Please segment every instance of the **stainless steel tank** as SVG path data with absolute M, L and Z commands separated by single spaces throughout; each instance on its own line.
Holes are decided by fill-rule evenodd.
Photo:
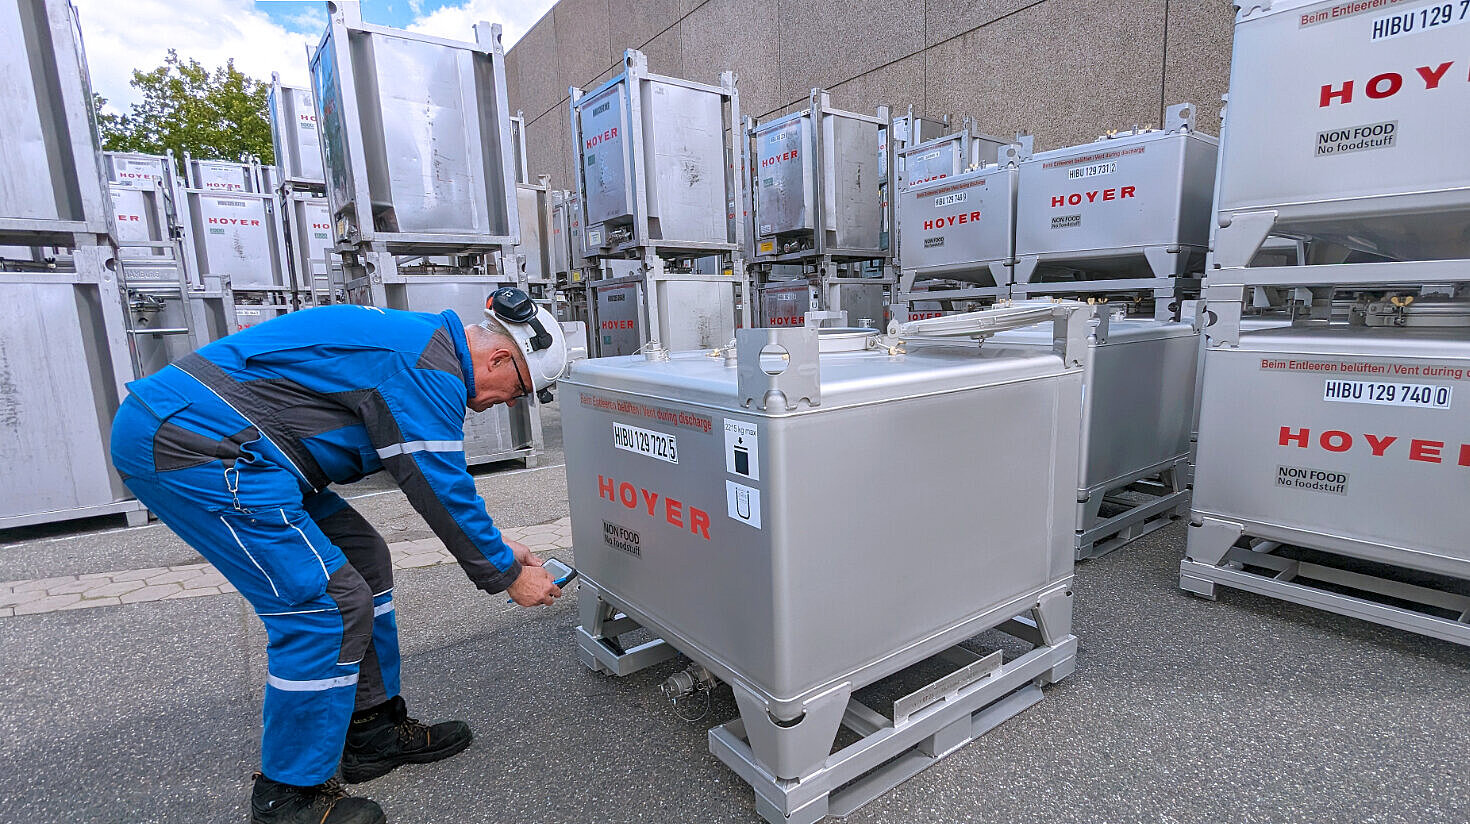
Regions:
M 1464 507 L 1470 488 L 1470 418 L 1462 410 L 1470 400 L 1470 302 L 1417 302 L 1401 308 L 1385 302 L 1375 307 L 1373 325 L 1313 324 L 1238 333 L 1238 345 L 1211 347 L 1206 353 L 1193 509 L 1187 556 L 1181 568 L 1181 587 L 1211 596 L 1217 583 L 1268 594 L 1470 645 L 1470 631 L 1462 621 L 1470 602 L 1462 593 L 1470 575 L 1470 545 L 1466 544 Z M 1330 588 L 1287 590 L 1286 585 L 1321 582 Z M 1241 387 L 1250 387 L 1248 403 L 1241 403 Z M 1282 547 L 1310 547 L 1316 555 Z
M 543 291 L 554 282 L 552 258 L 554 253 L 552 245 L 553 225 L 551 193 L 544 175 L 538 184 L 518 183 L 517 189 L 520 241 L 516 253 L 522 257 L 523 271 L 528 282 L 536 285 Z
M 1011 141 L 972 132 L 968 119 L 961 131 L 906 145 L 898 153 L 898 164 L 900 171 L 899 189 L 957 175 L 970 169 L 999 163 L 1004 149 Z
M 1120 310 L 1101 305 L 1091 310 L 1090 354 L 1084 380 L 1082 415 L 1082 454 L 1077 489 L 1075 549 L 1078 560 L 1101 556 L 1188 513 L 1187 466 L 1190 456 L 1201 335 L 1192 324 L 1128 317 Z M 986 345 L 1046 349 L 1053 345 L 1047 331 L 1032 328 L 995 334 Z
M 270 195 L 223 191 L 219 189 L 189 189 L 187 199 L 192 226 L 190 234 L 199 278 L 224 278 L 233 290 L 289 290 L 291 286 L 287 271 L 283 232 L 276 223 L 277 217 Z
M 1015 282 L 1112 280 L 1173 277 L 1202 271 L 1209 242 L 1218 139 L 1194 130 L 1195 108 L 1188 103 L 1169 107 L 1163 129 L 1115 133 L 1088 144 L 1039 153 L 1021 164 L 1017 205 Z
M 666 280 L 650 282 L 633 275 L 594 281 L 591 286 L 597 334 L 596 349 L 599 357 L 630 355 L 641 350 L 650 338 L 656 339 L 662 348 L 674 351 L 705 350 L 723 346 L 734 337 L 734 285 L 727 282 L 704 280 Z M 656 336 L 650 335 L 644 307 L 650 299 L 655 301 L 663 321 L 661 333 Z M 648 295 L 648 289 L 656 289 L 656 294 Z
M 187 186 L 192 189 L 210 192 L 263 194 L 269 191 L 261 172 L 261 167 L 254 163 L 192 158 L 185 156 L 185 174 Z
M 1348 3 L 1280 0 L 1243 4 L 1236 21 L 1227 120 L 1229 130 L 1222 151 L 1216 264 L 1223 267 L 1245 266 L 1269 234 L 1321 239 L 1351 249 L 1397 259 L 1470 258 L 1470 155 L 1463 150 L 1470 127 L 1470 56 L 1465 48 L 1470 6 L 1425 0 Z
M 1012 282 L 1019 166 L 1027 155 L 1020 144 L 1005 147 L 1000 165 L 991 165 L 911 185 L 899 191 L 897 205 L 900 244 L 899 261 L 906 278 L 925 280 L 939 277 L 1001 288 Z
M 827 92 L 814 90 L 809 108 L 756 125 L 749 132 L 754 197 L 752 213 L 755 261 L 772 262 L 815 254 L 852 258 L 881 258 L 887 254 L 883 241 L 885 208 L 880 184 L 879 145 L 888 145 L 883 134 L 889 127 L 886 108 L 880 108 L 876 117 L 831 109 Z
M 477 43 L 464 43 L 363 23 L 355 4 L 333 5 L 328 29 L 310 61 L 315 102 L 335 241 L 350 243 L 382 243 L 395 252 L 411 253 L 431 247 L 449 249 L 515 244 L 518 229 L 515 200 L 515 163 L 512 151 L 503 55 L 499 26 L 476 26 Z
M 576 177 L 584 210 L 587 250 L 593 254 L 616 254 L 633 248 L 662 247 L 674 250 L 734 250 L 741 244 L 740 227 L 732 206 L 743 201 L 737 151 L 728 132 L 739 124 L 738 95 L 733 74 L 726 72 L 717 86 L 649 73 L 646 56 L 633 49 L 624 55 L 622 73 L 590 92 L 573 91 L 571 102 L 572 137 L 576 146 Z
M 585 664 L 622 675 L 679 650 L 732 686 L 742 717 L 711 731 L 711 750 L 756 788 L 757 810 L 771 822 L 807 822 L 848 811 L 1041 696 L 1029 691 L 988 725 L 974 714 L 1016 689 L 1062 677 L 1071 671 L 1072 520 L 1078 463 L 1085 319 L 1071 308 L 1030 309 L 1029 323 L 1054 318 L 1055 348 L 1046 351 L 909 343 L 906 348 L 867 330 L 837 330 L 829 342 L 814 328 L 741 330 L 734 351 L 580 361 L 561 383 L 573 533 L 582 574 L 580 648 Z M 953 654 L 945 688 L 899 700 L 888 718 L 851 697 L 855 690 L 948 650 Z M 955 644 L 1035 609 L 1044 612 L 1030 637 L 1037 648 L 1003 665 Z M 854 778 L 903 753 L 917 759 L 901 777 L 876 776 L 856 801 L 838 790 Z M 874 466 L 911 467 L 872 485 L 873 505 L 855 504 L 854 485 L 830 480 L 871 478 Z M 625 649 L 615 639 L 641 625 L 663 640 Z M 844 723 L 857 732 L 860 742 L 834 754 L 833 740 Z M 973 422 L 983 419 L 996 428 L 977 438 Z M 916 574 L 893 574 L 898 557 Z M 941 708 L 929 702 L 946 693 L 956 697 Z M 976 473 L 983 466 L 1006 466 L 1005 473 Z M 909 526 L 924 523 L 921 539 Z
M 103 236 L 110 231 L 109 206 L 93 124 L 91 94 L 75 11 L 65 0 L 8 0 L 0 3 L 0 52 L 5 80 L 0 86 L 0 145 L 5 147 L 4 163 L 0 163 L 0 242 L 22 245 L 65 245 L 77 232 Z

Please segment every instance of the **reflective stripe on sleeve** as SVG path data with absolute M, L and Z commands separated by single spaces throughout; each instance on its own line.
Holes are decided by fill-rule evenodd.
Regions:
M 456 452 L 463 451 L 465 443 L 461 440 L 456 441 L 413 441 L 396 444 L 376 450 L 380 459 L 385 459 L 399 455 L 422 451 L 437 452 Z
M 394 605 L 391 599 L 374 607 L 374 617 L 377 617 L 394 610 Z
M 267 685 L 280 690 L 295 692 L 320 691 L 355 685 L 360 677 L 355 673 L 350 675 L 333 678 L 310 680 L 296 680 L 284 679 L 273 675 L 267 674 Z

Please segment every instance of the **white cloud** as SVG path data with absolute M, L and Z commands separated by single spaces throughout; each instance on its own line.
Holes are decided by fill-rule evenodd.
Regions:
M 420 18 L 407 28 L 413 31 L 451 39 L 466 41 L 473 39 L 473 24 L 483 21 L 502 24 L 502 41 L 507 52 L 554 4 L 554 0 L 467 0 L 460 4 L 441 7 Z
M 115 110 L 124 111 L 140 98 L 129 84 L 134 68 L 148 71 L 161 65 L 170 47 L 212 69 L 233 58 L 239 71 L 266 82 L 275 70 L 288 85 L 308 85 L 307 47 L 316 48 L 327 19 L 322 8 L 305 8 L 284 26 L 271 20 L 249 0 L 73 0 L 78 8 L 94 90 L 103 95 Z M 499 22 L 504 28 L 502 40 L 507 51 L 553 4 L 555 0 L 468 0 L 423 14 L 408 29 L 464 42 L 473 40 L 473 24 L 480 21 Z M 416 13 L 422 4 L 414 3 Z
M 238 70 L 267 82 L 273 70 L 279 72 L 283 82 L 293 85 L 308 84 L 307 44 L 314 48 L 321 34 L 308 13 L 293 20 L 295 31 L 277 24 L 255 9 L 251 0 L 126 0 L 73 0 L 78 9 L 94 90 L 109 100 L 112 107 L 122 111 L 140 98 L 129 84 L 134 69 L 150 70 L 162 64 L 169 48 L 175 48 L 184 59 L 196 59 L 211 70 L 233 58 Z M 324 24 L 324 14 L 317 19 Z

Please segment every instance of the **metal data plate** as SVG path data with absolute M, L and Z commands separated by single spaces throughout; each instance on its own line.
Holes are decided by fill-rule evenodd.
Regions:
M 1276 2 L 1266 12 L 1254 7 L 1236 25 L 1225 142 L 1220 172 L 1221 215 L 1281 209 L 1274 228 L 1280 233 L 1296 232 L 1391 257 L 1430 259 L 1470 257 L 1470 152 L 1464 151 L 1470 128 L 1470 10 L 1463 2 L 1415 0 L 1393 3 Z
M 652 80 L 642 80 L 641 91 L 642 134 L 650 219 L 656 219 L 658 236 L 650 240 L 702 243 L 726 243 L 730 241 L 724 120 L 722 94 Z
M 815 188 L 809 155 L 813 145 L 809 115 L 756 131 L 756 200 L 757 236 L 766 237 L 813 230 Z
M 899 192 L 897 206 L 900 231 L 900 257 L 903 268 L 988 285 L 998 285 L 990 264 L 1004 265 L 1011 260 L 1017 173 L 1015 169 L 997 169 L 991 168 L 914 186 Z
M 632 219 L 634 207 L 629 170 L 629 142 L 626 135 L 624 81 L 605 90 L 596 96 L 579 101 L 577 108 L 581 122 L 581 159 L 586 195 L 586 212 L 588 224 L 593 225 Z
M 1241 333 L 1239 348 L 1209 348 L 1205 355 L 1193 512 L 1230 522 L 1290 529 L 1313 537 L 1304 544 L 1408 568 L 1470 578 L 1470 544 L 1465 539 L 1465 509 L 1470 472 L 1470 343 L 1460 330 L 1342 328 L 1287 328 Z M 1248 404 L 1241 401 L 1241 387 L 1251 387 Z
M 229 277 L 232 286 L 239 288 L 282 288 L 284 283 L 275 252 L 274 241 L 265 199 L 261 197 L 236 196 L 191 193 L 190 199 L 197 258 L 201 275 Z
M 1208 246 L 1217 145 L 1215 138 L 1200 134 L 1155 132 L 1110 139 L 1040 154 L 1021 164 L 1017 203 L 1016 256 L 1038 255 L 1051 260 L 1078 253 L 1094 256 L 1114 250 L 1137 250 L 1147 247 Z

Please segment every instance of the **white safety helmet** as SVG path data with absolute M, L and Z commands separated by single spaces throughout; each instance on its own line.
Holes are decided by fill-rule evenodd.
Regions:
M 534 394 L 543 403 L 551 401 L 550 387 L 561 377 L 568 364 L 568 347 L 561 326 L 548 310 L 535 304 L 523 290 L 512 287 L 504 287 L 494 291 L 486 302 L 485 317 L 497 320 L 518 344 L 526 362 Z

